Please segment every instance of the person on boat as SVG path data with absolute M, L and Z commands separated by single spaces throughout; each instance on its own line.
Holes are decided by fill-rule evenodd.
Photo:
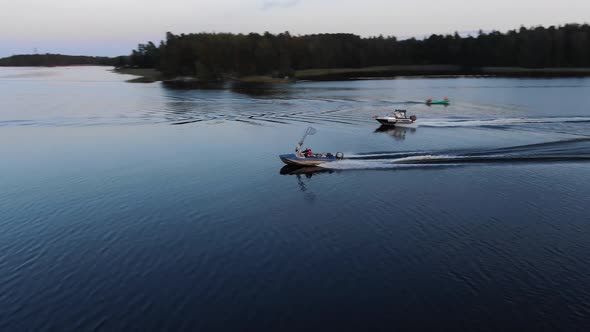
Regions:
M 306 157 L 312 157 L 313 155 L 313 153 L 311 149 L 310 148 L 306 148 L 303 152 L 303 155 Z

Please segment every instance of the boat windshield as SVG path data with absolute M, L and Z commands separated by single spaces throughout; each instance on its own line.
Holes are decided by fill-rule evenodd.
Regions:
M 406 112 L 401 110 L 396 110 L 394 113 L 394 117 L 398 119 L 401 119 L 406 117 Z

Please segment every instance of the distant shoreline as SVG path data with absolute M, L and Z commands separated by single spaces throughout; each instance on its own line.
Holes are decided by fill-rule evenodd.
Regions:
M 15 55 L 3 58 L 0 58 L 0 67 L 47 67 L 70 66 L 81 66 L 102 65 L 111 66 L 116 65 L 121 61 L 121 57 L 107 57 L 93 56 L 73 55 L 53 54 L 48 53 L 44 54 L 23 54 Z
M 439 77 L 478 76 L 528 78 L 547 78 L 580 77 L 590 76 L 590 68 L 534 68 L 512 67 L 497 67 L 465 68 L 453 65 L 402 65 L 398 66 L 385 66 L 357 68 L 309 69 L 295 71 L 293 77 L 278 78 L 267 75 L 261 75 L 237 77 L 227 77 L 226 80 L 245 84 L 252 83 L 257 84 L 266 83 L 271 84 L 304 81 L 339 81 L 369 79 L 385 79 L 408 76 Z M 173 85 L 194 84 L 199 83 L 198 79 L 190 77 L 179 77 L 166 80 L 159 71 L 149 68 L 116 68 L 112 71 L 117 73 L 138 76 L 138 77 L 127 81 L 134 83 L 147 83 L 162 81 Z

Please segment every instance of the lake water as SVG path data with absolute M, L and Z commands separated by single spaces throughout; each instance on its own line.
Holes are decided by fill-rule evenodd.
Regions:
M 308 82 L 270 86 L 236 86 L 224 89 L 176 90 L 157 84 L 131 84 L 123 81 L 130 78 L 99 67 L 64 68 L 0 68 L 0 330 L 5 331 L 346 331 L 428 330 L 433 331 L 589 331 L 590 327 L 590 79 L 418 78 L 332 82 Z M 318 130 L 305 141 L 314 151 L 343 152 L 347 159 L 321 169 L 285 169 L 277 155 L 291 152 L 308 125 Z M 389 112 L 400 107 L 419 117 L 415 128 L 380 129 L 373 116 Z M 412 102 L 450 97 L 450 107 L 429 106 Z

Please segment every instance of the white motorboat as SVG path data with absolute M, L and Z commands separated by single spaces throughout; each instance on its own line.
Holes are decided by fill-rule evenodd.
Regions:
M 407 117 L 406 110 L 395 110 L 392 114 L 383 116 L 376 116 L 375 119 L 381 124 L 387 126 L 404 125 L 408 125 L 414 123 L 418 118 L 414 115 L 409 116 L 411 117 Z

